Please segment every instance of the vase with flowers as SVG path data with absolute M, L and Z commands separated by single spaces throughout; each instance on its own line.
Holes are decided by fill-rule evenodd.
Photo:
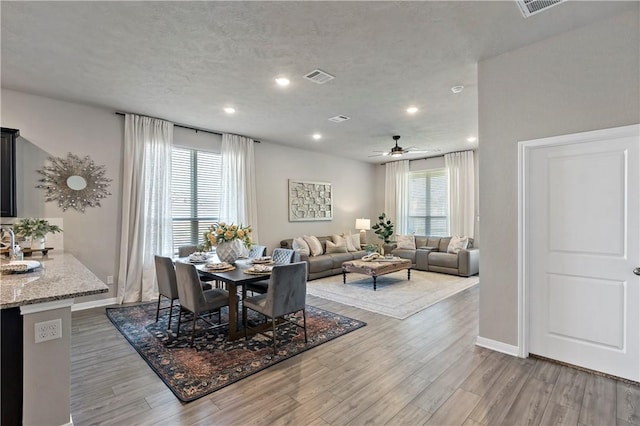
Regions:
M 233 263 L 252 246 L 251 227 L 249 226 L 236 225 L 232 223 L 228 224 L 224 222 L 214 222 L 204 234 L 204 239 L 203 248 L 208 251 L 215 246 L 217 255 L 220 260 L 229 263 Z
M 378 223 L 374 224 L 372 227 L 375 233 L 383 242 L 380 246 L 380 254 L 384 254 L 384 244 L 388 244 L 391 242 L 390 238 L 393 234 L 394 226 L 390 219 L 388 219 L 386 215 L 383 211 L 378 218 Z

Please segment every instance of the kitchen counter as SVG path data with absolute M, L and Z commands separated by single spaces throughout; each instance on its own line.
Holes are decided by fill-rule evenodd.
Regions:
M 40 261 L 42 266 L 30 272 L 9 274 L 4 273 L 0 275 L 0 309 L 10 308 L 33 304 L 73 298 L 83 296 L 108 292 L 108 287 L 72 255 L 64 252 L 51 253 L 46 256 L 35 256 L 27 259 Z M 9 263 L 4 258 L 0 263 Z
M 72 425 L 70 418 L 70 386 L 71 308 L 76 297 L 108 292 L 108 287 L 72 255 L 64 252 L 50 253 L 46 256 L 35 256 L 27 259 L 40 261 L 41 266 L 31 271 L 22 273 L 0 273 L 0 346 L 1 350 L 0 365 L 0 424 L 26 426 L 47 424 L 54 425 Z M 8 259 L 1 259 L 0 264 L 9 263 Z

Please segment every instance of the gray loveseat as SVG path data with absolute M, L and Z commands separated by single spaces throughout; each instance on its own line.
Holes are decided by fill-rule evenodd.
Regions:
M 342 263 L 349 260 L 359 259 L 366 255 L 366 251 L 360 251 L 344 253 L 336 253 L 326 254 L 326 240 L 333 241 L 329 235 L 322 237 L 318 237 L 323 247 L 323 254 L 316 256 L 299 255 L 301 261 L 306 261 L 308 265 L 308 279 L 311 280 L 342 273 Z M 292 249 L 292 239 L 285 239 L 280 242 L 280 247 L 285 248 Z
M 473 239 L 469 238 L 469 248 L 460 250 L 457 254 L 453 253 L 448 253 L 447 250 L 451 237 L 437 237 L 415 236 L 416 249 L 398 249 L 396 243 L 386 244 L 384 246 L 385 253 L 391 253 L 397 256 L 411 260 L 415 269 L 426 271 L 444 273 L 462 276 L 469 276 L 479 274 L 479 249 L 473 249 Z

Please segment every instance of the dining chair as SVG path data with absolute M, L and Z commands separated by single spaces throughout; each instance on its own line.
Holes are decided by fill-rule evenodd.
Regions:
M 171 258 L 157 255 L 154 256 L 156 276 L 158 284 L 158 298 L 156 316 L 156 323 L 159 319 L 159 313 L 161 309 L 169 309 L 169 316 L 167 329 L 171 329 L 171 323 L 173 312 L 174 301 L 179 298 L 176 279 L 176 273 Z M 166 307 L 160 308 L 162 296 L 170 300 L 170 306 Z
M 197 251 L 198 245 L 184 245 L 178 247 L 178 257 L 186 257 Z M 220 283 L 212 279 L 212 278 L 201 275 L 200 278 L 202 282 L 208 282 L 215 281 L 216 288 L 220 288 Z M 206 290 L 211 288 L 211 284 L 204 284 L 204 289 Z
M 178 257 L 186 257 L 197 251 L 197 245 L 184 245 L 178 247 Z
M 306 312 L 305 307 L 306 297 L 307 262 L 298 262 L 296 263 L 275 265 L 272 270 L 267 293 L 243 299 L 243 320 L 245 339 L 247 339 L 248 323 L 247 317 L 248 309 L 255 311 L 271 319 L 274 355 L 277 353 L 276 336 L 276 319 L 281 319 L 296 326 L 304 329 L 305 343 L 307 343 Z M 303 325 L 286 317 L 292 314 L 302 311 Z
M 248 258 L 255 258 L 262 257 L 266 255 L 266 246 L 258 245 L 253 245 L 249 251 Z
M 273 252 L 271 258 L 275 265 L 288 264 L 293 263 L 295 254 L 295 250 L 289 249 L 280 248 L 276 248 Z M 246 284 L 243 290 L 243 299 L 246 295 L 246 292 L 249 291 L 256 293 L 262 294 L 266 293 L 269 284 L 269 280 L 263 280 Z
M 221 323 L 221 308 L 228 305 L 229 294 L 226 290 L 218 289 L 203 290 L 197 270 L 194 265 L 180 262 L 177 262 L 176 269 L 177 287 L 180 301 L 181 309 L 178 319 L 178 327 L 176 335 L 179 337 L 182 314 L 185 311 L 193 313 L 191 340 L 190 344 L 193 348 L 197 319 L 200 319 L 215 328 L 225 325 Z M 218 311 L 218 325 L 202 317 L 202 314 L 215 312 Z

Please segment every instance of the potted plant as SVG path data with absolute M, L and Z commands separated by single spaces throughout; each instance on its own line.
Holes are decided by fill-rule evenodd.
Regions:
M 14 233 L 25 238 L 25 240 L 30 239 L 31 247 L 33 249 L 45 249 L 46 234 L 50 233 L 55 233 L 64 231 L 59 226 L 50 224 L 47 220 L 35 218 L 24 218 L 14 224 L 13 227 Z
M 369 243 L 364 246 L 364 249 L 368 255 L 369 254 L 376 252 L 378 248 L 377 246 L 371 243 Z
M 388 244 L 391 243 L 390 237 L 393 235 L 393 230 L 394 226 L 392 222 L 387 218 L 385 213 L 383 211 L 378 218 L 378 223 L 374 224 L 372 228 L 377 236 L 384 242 L 380 246 L 380 254 L 384 254 L 384 244 Z

